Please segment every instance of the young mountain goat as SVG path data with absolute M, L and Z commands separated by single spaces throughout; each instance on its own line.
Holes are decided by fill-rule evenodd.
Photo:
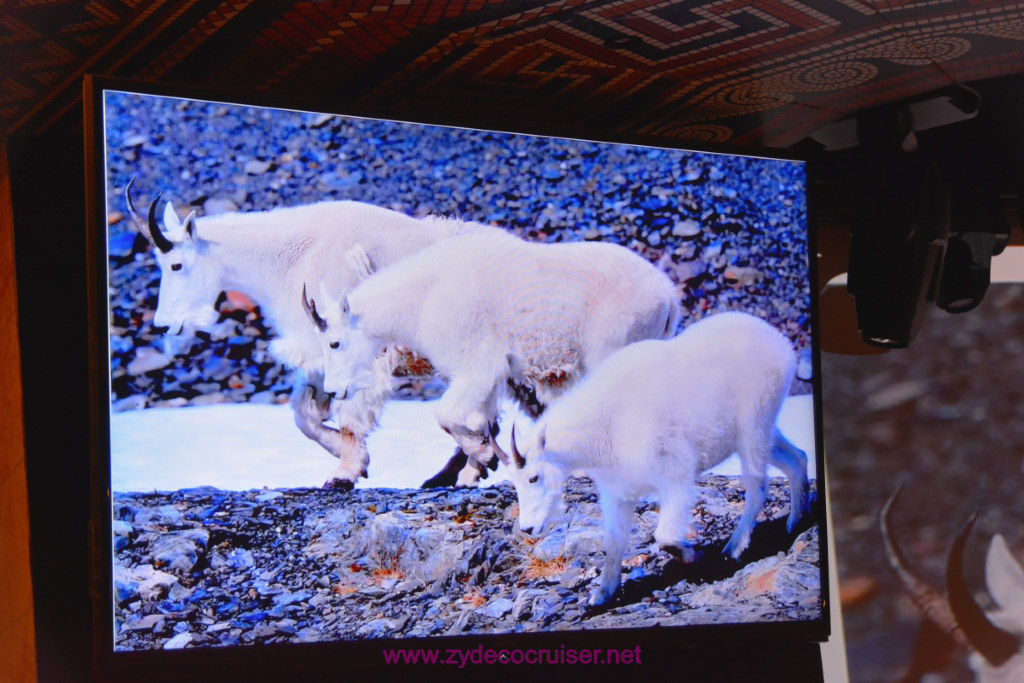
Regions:
M 456 236 L 439 242 L 369 277 L 342 301 L 306 302 L 321 339 L 325 363 L 325 389 L 343 397 L 368 385 L 367 363 L 384 347 L 398 343 L 424 355 L 450 383 L 437 408 L 437 420 L 471 462 L 458 474 L 458 485 L 473 485 L 494 456 L 489 440 L 497 428 L 498 400 L 511 390 L 528 411 L 539 412 L 616 349 L 638 340 L 672 335 L 680 317 L 674 284 L 665 275 L 627 248 L 607 243 L 529 244 L 507 233 L 497 231 Z
M 376 422 L 394 359 L 393 353 L 365 359 L 364 370 L 374 378 L 365 391 L 352 393 L 345 402 L 332 404 L 323 389 L 323 359 L 319 340 L 302 307 L 303 283 L 314 282 L 337 298 L 343 296 L 364 277 L 354 266 L 353 254 L 362 254 L 380 266 L 392 263 L 442 238 L 463 232 L 495 230 L 486 226 L 436 217 L 418 219 L 396 211 L 352 201 L 332 201 L 260 212 L 234 213 L 198 218 L 193 211 L 182 221 L 168 201 L 163 211 L 163 230 L 156 221 L 157 198 L 151 204 L 147 220 L 137 215 L 130 200 L 130 182 L 124 193 L 133 223 L 153 246 L 161 274 L 154 326 L 176 334 L 197 330 L 209 330 L 219 317 L 213 305 L 223 290 L 238 290 L 254 298 L 279 335 L 268 349 L 279 361 L 304 372 L 296 384 L 292 402 L 298 429 L 341 461 L 327 483 L 347 487 L 364 474 L 368 459 L 365 438 Z M 334 409 L 339 430 L 324 424 Z
M 532 443 L 520 454 L 513 435 L 511 455 L 498 451 L 508 468 L 519 499 L 521 530 L 528 534 L 540 533 L 549 519 L 556 518 L 565 481 L 571 471 L 587 473 L 598 488 L 605 532 L 606 558 L 600 583 L 590 596 L 590 604 L 599 605 L 613 597 L 620 585 L 622 556 L 628 541 L 635 501 L 641 496 L 655 493 L 661 506 L 654 538 L 659 547 L 679 549 L 687 557 L 694 533 L 691 520 L 696 475 L 739 452 L 746 498 L 743 514 L 724 551 L 737 560 L 746 548 L 766 494 L 766 465 L 773 464 L 786 473 L 791 489 L 791 508 L 786 527 L 791 531 L 808 506 L 807 459 L 805 453 L 789 442 L 776 427 L 776 419 L 795 370 L 796 355 L 788 340 L 766 322 L 745 313 L 726 312 L 693 323 L 674 339 L 639 341 L 616 352 L 543 415 Z

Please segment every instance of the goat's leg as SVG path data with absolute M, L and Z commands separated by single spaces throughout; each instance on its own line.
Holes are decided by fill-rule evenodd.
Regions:
M 351 488 L 359 476 L 365 476 L 368 459 L 364 438 L 348 430 L 337 430 L 323 424 L 330 416 L 330 399 L 323 390 L 322 375 L 312 374 L 305 381 L 297 384 L 292 394 L 292 401 L 295 423 L 303 434 L 320 445 L 333 456 L 339 459 L 338 465 L 327 481 L 325 485 L 343 488 Z
M 600 498 L 604 529 L 605 555 L 604 567 L 598 585 L 591 593 L 589 600 L 590 606 L 598 606 L 604 604 L 614 596 L 621 585 L 622 557 L 628 544 L 634 507 L 630 500 L 614 497 L 601 491 Z
M 787 519 L 787 532 L 792 532 L 796 525 L 804 514 L 809 511 L 809 487 L 807 473 L 807 457 L 806 453 L 794 445 L 776 428 L 774 432 L 770 460 L 770 464 L 780 469 L 786 476 L 789 483 L 791 503 L 789 515 Z
M 496 470 L 498 460 L 490 446 L 490 435 L 496 432 L 497 402 L 495 388 L 498 378 L 482 375 L 471 377 L 461 377 L 453 380 L 439 402 L 437 418 L 442 429 L 454 438 L 459 448 L 442 471 L 427 481 L 435 482 L 447 479 L 445 472 L 449 472 L 462 453 L 468 458 L 456 477 L 455 486 L 472 487 L 485 475 L 487 469 Z
M 496 458 L 486 465 L 476 458 L 470 458 L 460 444 L 442 469 L 421 484 L 421 488 L 453 487 L 472 487 L 481 479 L 486 479 L 488 475 L 488 469 L 495 470 L 497 463 Z M 465 435 L 464 437 L 455 439 L 458 443 L 462 443 L 463 438 L 472 442 L 483 437 L 476 435 Z
M 461 471 L 467 466 L 468 458 L 461 448 L 457 448 L 456 452 L 450 457 L 448 461 L 442 469 L 421 484 L 421 488 L 427 488 L 450 487 L 456 485 Z
M 767 484 L 766 465 L 769 459 L 770 441 L 770 432 L 763 437 L 755 439 L 753 443 L 741 444 L 740 453 L 742 472 L 742 480 L 745 491 L 745 499 L 743 512 L 734 531 L 724 549 L 724 553 L 738 560 L 749 544 L 751 532 L 766 498 L 766 488 Z
M 322 374 L 316 372 L 300 373 L 292 386 L 291 403 L 296 415 L 296 423 L 302 422 L 300 429 L 306 424 L 320 424 L 330 418 L 330 398 L 324 390 Z
M 467 455 L 466 465 L 460 470 L 455 485 L 459 487 L 474 487 L 480 479 L 486 479 L 489 471 L 497 470 L 498 460 L 490 446 L 488 433 L 470 432 L 464 432 L 456 437 L 459 447 L 459 451 Z
M 692 547 L 695 536 L 692 517 L 693 485 L 679 482 L 669 490 L 659 496 L 658 522 L 654 534 L 654 540 L 659 549 L 681 557 L 686 562 L 691 562 L 697 559 Z
M 499 430 L 499 425 L 495 419 L 484 434 L 473 432 L 461 435 L 456 440 L 461 444 L 468 444 L 473 456 L 467 456 L 467 461 L 464 467 L 459 471 L 455 487 L 474 487 L 480 479 L 486 479 L 488 475 L 488 470 L 495 471 L 498 465 L 498 460 L 490 444 L 492 436 L 497 437 Z M 466 453 L 467 446 L 460 445 L 458 452 Z

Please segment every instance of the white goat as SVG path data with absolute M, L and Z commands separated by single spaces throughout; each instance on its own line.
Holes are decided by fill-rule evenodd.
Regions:
M 970 518 L 953 542 L 947 561 L 947 596 L 943 596 L 913 574 L 893 541 L 889 518 L 892 506 L 899 493 L 899 488 L 884 505 L 880 518 L 880 526 L 889 563 L 900 578 L 913 601 L 924 614 L 970 653 L 969 664 L 979 683 L 1007 683 L 1024 681 L 1024 569 L 1010 553 L 1003 535 L 995 534 L 990 541 L 985 562 L 986 587 L 996 607 L 987 614 L 976 602 L 964 579 L 963 571 L 964 549 L 976 518 Z
M 764 503 L 768 463 L 779 467 L 790 481 L 791 507 L 786 528 L 791 531 L 808 506 L 807 456 L 779 432 L 775 423 L 795 370 L 796 355 L 788 340 L 766 322 L 745 313 L 729 312 L 708 317 L 690 326 L 674 339 L 639 341 L 616 352 L 542 416 L 534 442 L 520 454 L 513 436 L 511 456 L 499 451 L 518 494 L 521 530 L 528 534 L 541 533 L 549 519 L 556 518 L 563 487 L 569 472 L 585 472 L 598 488 L 605 532 L 606 558 L 600 584 L 589 597 L 595 606 L 610 600 L 620 585 L 622 556 L 628 542 L 635 500 L 644 495 L 655 493 L 661 505 L 654 540 L 660 548 L 676 548 L 689 560 L 693 535 L 691 513 L 697 474 L 739 452 L 746 498 L 742 516 L 724 551 L 737 560 L 748 545 L 757 514 Z
M 154 245 L 161 276 L 154 326 L 178 334 L 188 330 L 209 330 L 218 319 L 214 304 L 222 290 L 241 290 L 255 300 L 278 334 L 268 349 L 279 361 L 304 371 L 304 379 L 296 385 L 292 400 L 297 427 L 309 438 L 317 442 L 340 461 L 328 482 L 347 487 L 365 472 L 368 461 L 365 438 L 376 422 L 395 358 L 393 352 L 366 359 L 364 368 L 371 380 L 362 392 L 354 392 L 347 401 L 334 403 L 339 430 L 322 424 L 330 417 L 331 400 L 323 390 L 323 359 L 319 340 L 301 304 L 304 282 L 318 282 L 322 290 L 341 297 L 366 275 L 358 270 L 360 260 L 386 266 L 444 237 L 467 231 L 494 229 L 485 226 L 435 217 L 418 219 L 396 211 L 352 201 L 333 201 L 260 212 L 234 213 L 198 218 L 193 211 L 182 222 L 169 202 L 164 206 L 162 231 L 155 217 L 158 198 L 151 203 L 147 221 L 136 214 L 129 196 L 130 182 L 124 193 L 135 226 Z
M 368 386 L 367 361 L 389 344 L 402 344 L 427 357 L 450 385 L 438 403 L 437 420 L 471 462 L 458 475 L 457 485 L 472 485 L 494 457 L 489 437 L 497 430 L 498 401 L 510 389 L 529 411 L 539 412 L 617 348 L 641 339 L 673 335 L 680 316 L 675 289 L 668 277 L 627 248 L 607 243 L 529 244 L 507 233 L 494 231 L 453 237 L 439 242 L 371 276 L 340 302 L 328 301 L 318 322 L 323 347 L 326 389 L 342 396 Z

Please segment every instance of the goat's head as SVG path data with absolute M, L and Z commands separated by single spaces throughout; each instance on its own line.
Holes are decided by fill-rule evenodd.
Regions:
M 146 220 L 137 214 L 129 196 L 131 182 L 125 189 L 125 200 L 133 223 L 139 232 L 145 236 L 155 250 L 156 260 L 161 271 L 157 308 L 152 324 L 176 334 L 188 330 L 208 330 L 219 319 L 214 305 L 221 292 L 218 271 L 204 256 L 207 247 L 198 235 L 196 215 L 193 210 L 182 222 L 169 201 L 165 204 L 163 215 L 164 230 L 159 227 L 156 217 L 159 195 L 151 203 Z
M 302 303 L 308 317 L 316 329 L 324 361 L 324 388 L 330 395 L 344 399 L 357 391 L 370 388 L 373 383 L 372 363 L 377 350 L 358 326 L 358 316 L 351 314 L 347 299 L 332 297 L 320 283 L 318 299 L 309 298 L 307 286 L 303 286 Z
M 514 425 L 511 436 L 511 455 L 503 451 L 492 435 L 490 439 L 491 448 L 508 470 L 507 475 L 514 485 L 518 497 L 520 529 L 526 534 L 533 535 L 542 533 L 546 525 L 560 516 L 562 491 L 567 477 L 561 468 L 549 461 L 545 454 L 546 442 L 545 430 L 542 426 L 526 454 L 519 452 L 516 441 Z
M 898 494 L 898 489 L 884 506 L 880 517 L 880 526 L 889 563 L 899 576 L 915 604 L 931 620 L 971 653 L 970 664 L 979 682 L 1024 681 L 1024 570 L 1010 553 L 1004 538 L 997 534 L 991 538 L 985 561 L 987 591 L 998 608 L 986 612 L 975 601 L 965 582 L 963 572 L 964 549 L 976 518 L 971 517 L 954 540 L 947 561 L 946 575 L 947 593 L 944 597 L 913 574 L 893 541 L 889 523 L 890 510 Z

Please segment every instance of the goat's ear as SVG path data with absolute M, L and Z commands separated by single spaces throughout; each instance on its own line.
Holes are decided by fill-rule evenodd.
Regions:
M 184 222 L 184 235 L 193 241 L 197 239 L 196 210 L 194 210 L 189 213 Z
M 340 310 L 343 301 L 332 295 L 325 283 L 323 279 L 318 282 L 319 296 L 318 302 L 320 301 L 324 310 L 329 312 L 333 316 L 335 311 Z
M 163 219 L 164 229 L 176 237 L 180 239 L 181 227 L 181 222 L 171 202 L 169 200 L 165 205 L 163 215 Z
M 987 587 L 992 598 L 1007 614 L 1021 615 L 1021 626 L 1024 626 L 1024 570 L 1011 554 L 1002 535 L 996 534 L 991 540 L 987 554 L 985 567 Z

